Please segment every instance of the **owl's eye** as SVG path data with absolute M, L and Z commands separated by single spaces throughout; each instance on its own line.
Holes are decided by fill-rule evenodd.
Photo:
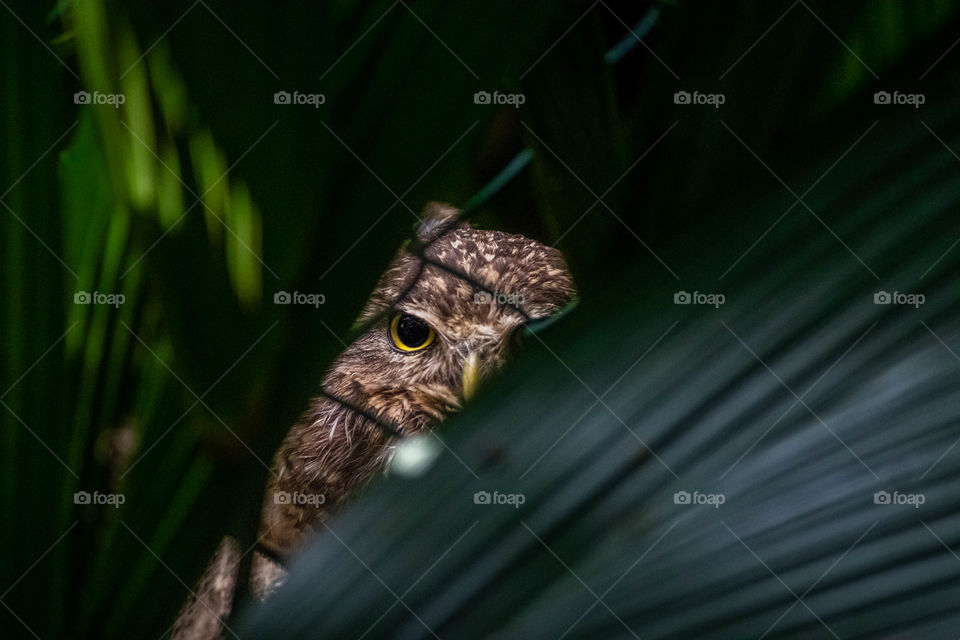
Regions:
M 427 324 L 415 316 L 401 313 L 394 316 L 390 325 L 390 335 L 394 345 L 402 351 L 411 352 L 420 350 L 425 348 L 434 342 L 436 335 L 433 329 Z

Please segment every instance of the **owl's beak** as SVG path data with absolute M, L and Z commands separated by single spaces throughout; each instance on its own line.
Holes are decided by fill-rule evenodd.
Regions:
M 470 400 L 475 393 L 478 386 L 480 374 L 479 365 L 479 358 L 476 352 L 471 352 L 464 362 L 462 376 L 462 397 L 465 402 Z

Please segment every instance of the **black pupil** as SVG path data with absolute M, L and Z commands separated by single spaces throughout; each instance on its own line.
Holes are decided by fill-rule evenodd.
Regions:
M 402 315 L 397 326 L 397 335 L 404 344 L 411 348 L 421 346 L 428 340 L 430 333 L 430 328 L 421 320 L 413 316 L 407 315 Z

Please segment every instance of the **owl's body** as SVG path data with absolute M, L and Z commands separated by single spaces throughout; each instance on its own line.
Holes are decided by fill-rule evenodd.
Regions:
M 282 557 L 294 552 L 336 507 L 382 468 L 397 432 L 403 437 L 427 432 L 463 403 L 465 392 L 475 378 L 489 375 L 503 363 L 512 335 L 529 320 L 549 316 L 570 302 L 574 294 L 572 279 L 559 251 L 518 235 L 473 229 L 456 221 L 457 210 L 437 204 L 429 205 L 417 241 L 426 244 L 421 257 L 403 249 L 379 282 L 359 321 L 369 328 L 336 359 L 323 381 L 324 395 L 314 399 L 298 423 L 290 431 L 275 457 L 275 470 L 267 487 L 260 527 L 260 544 L 271 556 Z M 190 640 L 217 636 L 201 635 L 229 613 L 236 579 L 237 545 L 227 538 L 176 626 L 174 638 Z M 284 569 L 275 559 L 256 551 L 251 572 L 251 591 L 264 598 L 283 581 Z M 229 596 L 223 587 L 230 582 Z

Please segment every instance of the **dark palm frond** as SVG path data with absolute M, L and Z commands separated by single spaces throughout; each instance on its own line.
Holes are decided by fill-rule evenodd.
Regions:
M 248 610 L 235 627 L 241 638 L 357 637 L 645 637 L 950 637 L 959 621 L 960 467 L 960 328 L 956 278 L 960 254 L 950 250 L 960 196 L 954 164 L 922 127 L 913 125 L 864 144 L 807 203 L 830 222 L 824 225 L 805 209 L 787 218 L 723 280 L 711 279 L 726 298 L 722 307 L 675 306 L 668 281 L 631 295 L 644 273 L 616 274 L 606 294 L 596 294 L 561 323 L 529 340 L 524 362 L 489 388 L 469 414 L 454 418 L 441 436 L 447 447 L 424 478 L 383 480 L 329 528 L 294 563 L 289 583 L 268 603 Z M 522 505 L 474 504 L 476 491 L 523 495 Z M 874 303 L 881 291 L 924 295 L 920 306 Z M 948 144 L 957 144 L 957 119 L 930 118 Z M 617 315 L 599 320 L 601 308 L 617 308 Z

